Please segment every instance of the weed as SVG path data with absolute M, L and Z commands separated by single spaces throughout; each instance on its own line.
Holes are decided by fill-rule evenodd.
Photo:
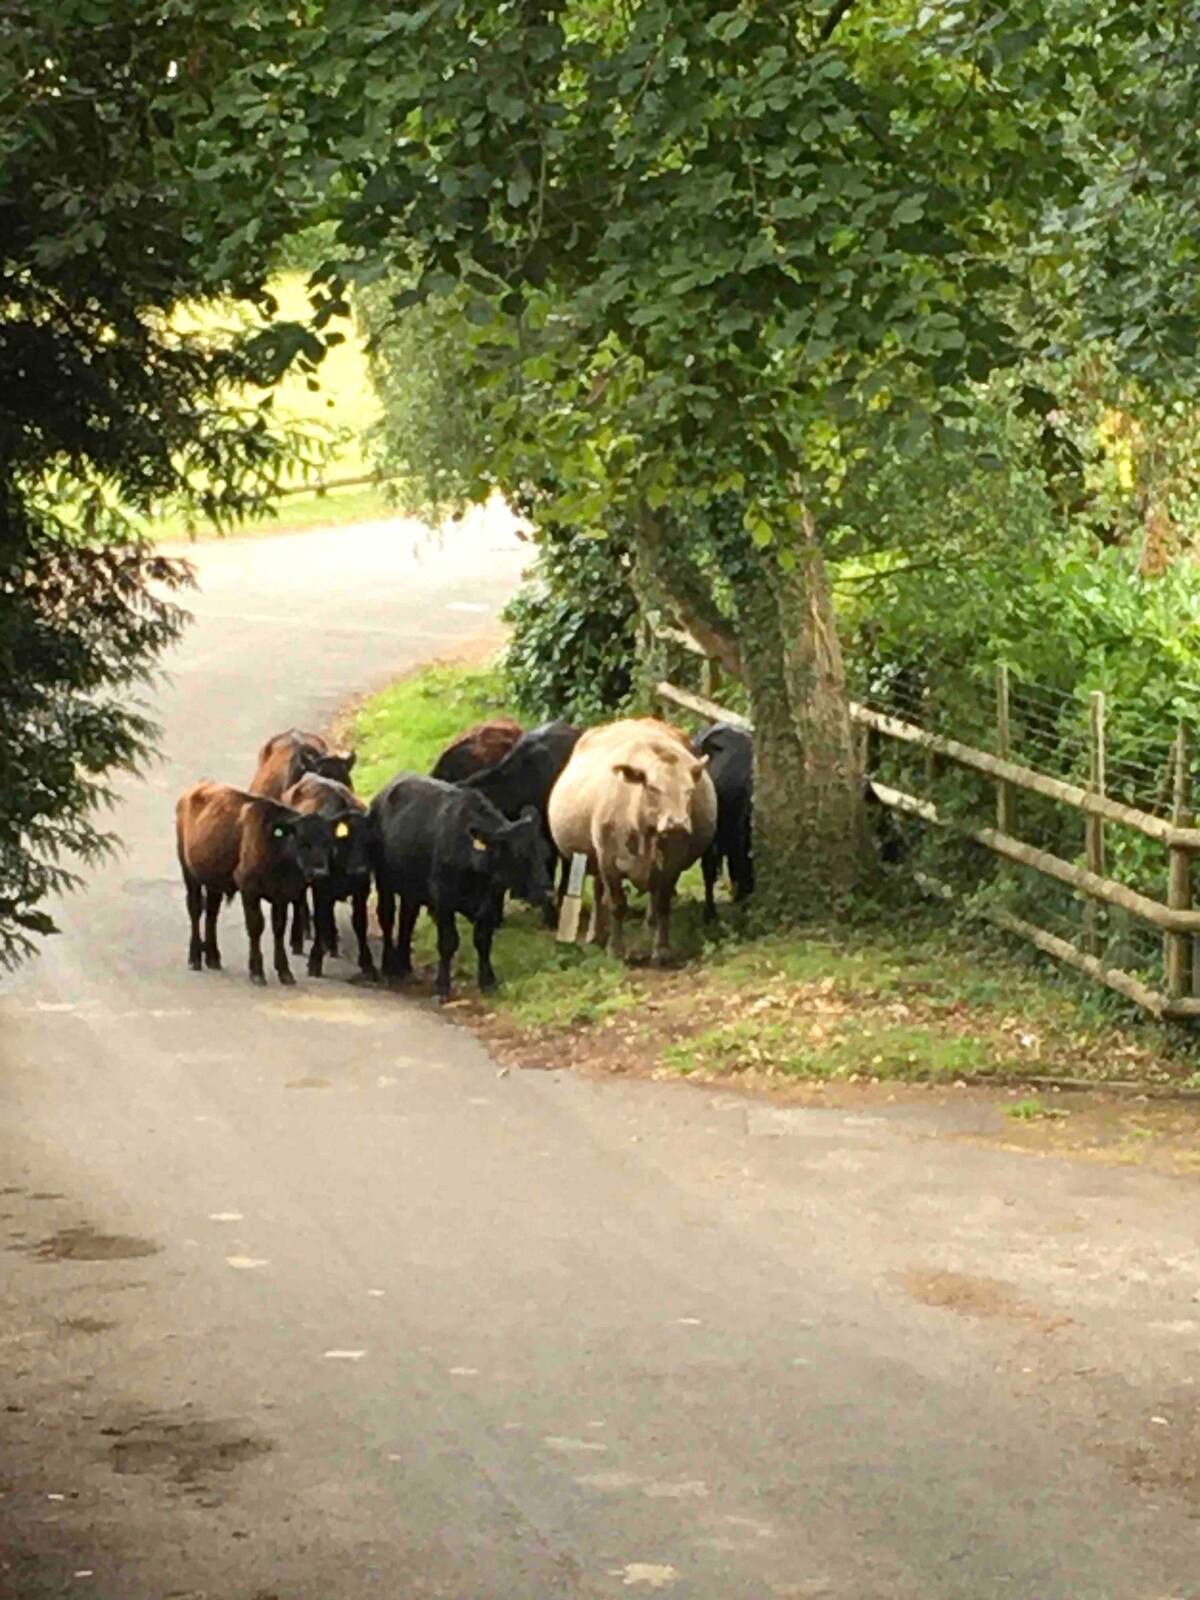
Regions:
M 1015 1121 L 1032 1122 L 1066 1118 L 1070 1113 L 1063 1108 L 1051 1107 L 1036 1097 L 1026 1097 L 1003 1107 L 1004 1114 Z

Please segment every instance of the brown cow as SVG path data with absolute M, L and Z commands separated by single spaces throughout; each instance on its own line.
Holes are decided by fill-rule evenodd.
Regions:
M 650 911 L 655 925 L 654 960 L 660 962 L 669 956 L 669 916 L 675 885 L 682 870 L 701 857 L 716 833 L 717 799 L 705 758 L 696 759 L 685 736 L 652 718 L 624 720 L 589 730 L 579 740 L 549 797 L 548 822 L 556 846 L 564 858 L 583 853 L 595 878 L 595 910 L 590 938 L 603 945 L 609 934 L 609 904 L 612 909 L 611 953 L 623 954 L 623 924 L 627 914 L 624 880 L 650 892 Z
M 240 892 L 250 944 L 249 974 L 253 982 L 265 983 L 261 945 L 264 922 L 261 900 L 271 902 L 276 976 L 282 984 L 294 983 L 284 946 L 288 909 L 304 898 L 306 886 L 329 876 L 334 836 L 330 822 L 321 816 L 306 816 L 274 800 L 205 780 L 184 792 L 176 806 L 177 849 L 184 880 L 191 925 L 189 964 L 192 969 L 221 967 L 216 935 L 221 901 Z M 206 915 L 205 936 L 201 941 L 200 920 L 202 904 Z
M 376 978 L 375 965 L 367 943 L 368 901 L 371 881 L 370 826 L 365 803 L 346 786 L 329 778 L 307 773 L 285 793 L 284 803 L 304 814 L 326 817 L 333 829 L 333 855 L 329 877 L 312 885 L 314 943 L 308 959 L 309 976 L 321 977 L 325 953 L 338 954 L 338 940 L 334 907 L 339 900 L 350 898 L 352 909 L 352 924 L 357 938 L 359 967 L 364 977 Z M 298 912 L 293 915 L 293 952 L 297 952 Z
M 321 735 L 292 728 L 274 736 L 265 743 L 259 753 L 257 768 L 249 786 L 249 792 L 281 800 L 285 792 L 307 772 L 313 772 L 352 787 L 351 774 L 356 758 L 351 750 L 333 750 Z
M 457 782 L 499 763 L 517 743 L 524 731 L 519 723 L 509 717 L 500 717 L 491 721 L 474 725 L 453 739 L 438 757 L 430 775 L 447 782 Z

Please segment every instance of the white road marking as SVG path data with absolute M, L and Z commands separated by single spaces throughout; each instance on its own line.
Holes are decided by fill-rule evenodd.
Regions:
M 602 1452 L 607 1452 L 607 1445 L 597 1442 L 558 1436 L 550 1436 L 544 1438 L 543 1442 L 548 1448 L 565 1453 Z
M 226 1258 L 227 1264 L 231 1267 L 238 1270 L 251 1270 L 269 1265 L 269 1261 L 264 1258 L 254 1258 L 246 1256 L 231 1256 Z
M 333 1360 L 358 1361 L 364 1359 L 367 1354 L 366 1350 L 335 1349 L 324 1352 L 324 1359 Z

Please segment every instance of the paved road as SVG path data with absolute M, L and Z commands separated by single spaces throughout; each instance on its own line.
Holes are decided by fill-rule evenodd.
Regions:
M 219 547 L 205 553 L 197 616 L 162 698 L 167 765 L 127 793 L 119 821 L 133 849 L 67 908 L 65 936 L 0 996 L 0 1591 L 6 1597 L 92 1596 L 99 1600 L 507 1600 L 667 1593 L 690 1600 L 1016 1600 L 1194 1600 L 1200 1593 L 1197 1367 L 1200 1267 L 1197 1189 L 1184 1181 L 982 1149 L 927 1112 L 787 1112 L 689 1086 L 591 1083 L 562 1072 L 499 1073 L 482 1048 L 423 1004 L 330 981 L 255 992 L 244 979 L 244 937 L 230 918 L 225 973 L 192 975 L 170 837 L 170 797 L 201 773 L 244 780 L 261 736 L 293 720 L 318 724 L 350 691 L 471 633 L 514 582 L 522 553 L 495 529 L 424 554 L 393 534 L 363 529 Z

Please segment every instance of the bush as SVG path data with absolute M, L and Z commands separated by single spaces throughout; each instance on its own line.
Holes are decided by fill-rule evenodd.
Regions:
M 637 606 L 629 578 L 630 556 L 617 537 L 600 540 L 562 530 L 545 539 L 527 582 L 502 615 L 514 630 L 502 665 L 515 697 L 527 717 L 543 720 L 561 717 L 584 725 L 630 711 L 637 694 Z

